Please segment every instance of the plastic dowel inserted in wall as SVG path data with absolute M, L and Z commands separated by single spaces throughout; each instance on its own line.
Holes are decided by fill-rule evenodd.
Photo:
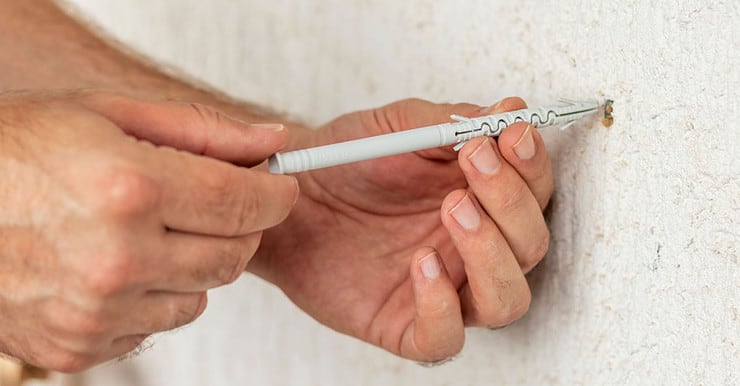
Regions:
M 271 173 L 284 174 L 294 173 L 416 151 L 454 144 L 457 151 L 469 139 L 485 135 L 494 137 L 499 135 L 508 126 L 517 122 L 528 122 L 537 128 L 561 124 L 568 125 L 581 118 L 598 112 L 600 105 L 596 102 L 565 101 L 560 104 L 519 110 L 480 117 L 470 118 L 454 115 L 450 117 L 457 122 L 446 123 L 398 132 L 283 153 L 277 153 L 269 158 L 269 169 Z

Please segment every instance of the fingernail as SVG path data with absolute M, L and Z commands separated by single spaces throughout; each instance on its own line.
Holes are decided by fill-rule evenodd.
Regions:
M 270 130 L 279 132 L 285 129 L 285 125 L 278 123 L 252 123 L 248 125 L 250 126 L 248 127 L 257 129 L 266 130 Z
M 484 107 L 480 109 L 480 113 L 488 115 L 489 114 L 495 114 L 501 112 L 503 112 L 502 106 L 503 100 L 500 101 L 490 106 Z
M 532 133 L 533 127 L 532 125 L 528 125 L 528 126 L 522 135 L 513 147 L 513 149 L 518 158 L 522 160 L 528 160 L 532 158 L 535 154 L 535 145 Z
M 422 273 L 425 278 L 429 280 L 433 280 L 439 277 L 440 271 L 440 267 L 438 258 L 436 253 L 431 253 L 420 260 L 420 266 Z
M 481 174 L 492 175 L 499 169 L 500 161 L 493 148 L 490 139 L 486 138 L 468 158 L 473 165 Z
M 477 228 L 480 222 L 480 215 L 473 203 L 468 194 L 466 194 L 450 212 L 451 216 L 457 221 L 460 226 L 467 230 L 473 230 Z

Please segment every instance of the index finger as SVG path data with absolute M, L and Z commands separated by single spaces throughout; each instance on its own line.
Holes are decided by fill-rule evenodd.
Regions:
M 239 167 L 220 161 L 166 148 L 152 148 L 150 157 L 156 160 L 157 169 L 155 178 L 159 181 L 161 186 L 159 210 L 163 224 L 171 230 L 217 236 L 240 236 L 271 227 L 285 219 L 298 198 L 298 184 L 296 179 L 290 176 L 274 175 L 261 171 Z
M 142 100 L 121 95 L 96 93 L 87 96 L 84 100 L 89 107 L 104 115 L 128 134 L 161 146 L 169 146 L 196 154 L 200 154 L 247 166 L 256 165 L 284 146 L 287 134 L 282 124 L 246 123 L 231 117 L 212 107 L 196 103 Z
M 501 134 L 498 140 L 498 146 L 502 156 L 517 172 L 524 180 L 536 199 L 541 209 L 546 208 L 554 188 L 554 183 L 551 163 L 542 136 L 533 126 L 520 123 L 511 126 Z

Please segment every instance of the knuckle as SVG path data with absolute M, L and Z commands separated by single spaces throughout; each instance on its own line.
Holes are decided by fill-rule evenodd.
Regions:
M 255 253 L 260 243 L 262 235 L 262 232 L 258 232 L 244 238 L 244 240 L 238 248 L 237 256 L 239 257 L 235 267 L 227 278 L 224 284 L 229 284 L 234 282 L 242 275 Z
M 251 228 L 256 221 L 258 210 L 262 205 L 263 197 L 252 189 L 247 189 L 245 194 L 241 198 L 236 205 L 236 211 L 231 217 L 233 222 L 230 233 L 233 235 L 237 235 Z
M 147 212 L 154 208 L 158 202 L 160 193 L 158 184 L 142 172 L 134 169 L 112 168 L 104 171 L 102 175 L 94 180 L 95 185 L 94 189 L 97 197 L 95 208 L 99 213 L 116 217 L 130 217 L 139 215 Z
M 254 173 L 252 183 L 245 188 L 239 198 L 239 202 L 235 204 L 236 210 L 232 215 L 235 224 L 231 228 L 236 230 L 235 235 L 262 229 L 276 225 L 283 221 L 290 213 L 299 196 L 299 190 L 297 180 L 290 176 L 278 176 Z
M 527 313 L 531 304 L 532 297 L 530 291 L 527 290 L 525 295 L 517 302 L 511 305 L 508 310 L 509 312 L 509 320 L 507 324 L 515 321 L 519 319 Z
M 461 352 L 464 345 L 464 341 L 462 340 L 457 341 L 457 342 L 444 345 L 432 352 L 434 360 L 437 361 L 449 359 L 454 356 L 459 354 Z
M 108 333 L 108 323 L 101 313 L 95 311 L 83 310 L 76 306 L 65 300 L 54 300 L 41 310 L 41 315 L 46 330 L 49 337 L 64 339 L 74 341 L 76 345 L 84 350 L 91 349 L 103 341 Z
M 464 345 L 464 332 L 460 331 L 461 335 L 453 338 L 440 340 L 435 338 L 433 339 L 417 339 L 415 342 L 416 349 L 418 350 L 419 356 L 418 360 L 428 364 L 436 364 L 450 359 L 460 353 Z
M 481 111 L 482 107 L 480 106 L 469 103 L 456 103 L 449 105 L 450 110 L 450 114 L 456 113 L 459 114 L 468 115 L 474 112 Z
M 126 359 L 145 350 L 150 347 L 151 343 L 146 340 L 150 337 L 149 333 L 129 336 L 121 337 L 117 339 L 113 342 L 119 350 L 119 359 Z
M 541 209 L 543 209 L 543 210 L 547 207 L 554 192 L 554 186 L 551 182 L 546 188 L 542 196 L 538 198 L 538 203 Z
M 228 120 L 222 113 L 213 107 L 197 103 L 188 103 L 189 107 L 193 110 L 200 121 L 200 129 L 199 133 L 201 137 L 202 148 L 199 151 L 200 154 L 205 154 L 209 153 L 211 131 L 209 129 L 213 127 L 219 127 L 223 121 Z
M 463 347 L 464 343 L 462 341 L 458 343 L 453 343 L 447 344 L 437 347 L 432 348 L 424 353 L 422 358 L 420 360 L 427 365 L 437 365 L 445 362 L 449 360 L 453 359 L 453 357 L 460 353 Z
M 189 106 L 202 121 L 202 122 L 206 127 L 215 123 L 219 123 L 223 118 L 223 114 L 214 108 L 210 106 L 199 103 L 188 103 Z
M 391 105 L 399 109 L 409 108 L 413 109 L 422 106 L 426 106 L 430 104 L 430 102 L 424 99 L 416 97 L 409 98 L 405 98 Z
M 100 260 L 98 266 L 93 269 L 89 269 L 83 276 L 83 282 L 89 293 L 95 298 L 106 298 L 121 292 L 128 287 L 132 277 L 132 267 L 134 259 L 128 250 L 122 250 L 111 254 Z
M 498 206 L 503 212 L 514 213 L 521 208 L 529 189 L 527 185 L 520 181 L 516 183 L 506 184 L 503 185 L 509 187 L 502 190 L 502 194 L 500 197 Z
M 218 282 L 225 285 L 230 284 L 237 280 L 245 270 L 247 265 L 251 259 L 259 245 L 261 237 L 261 232 L 242 237 L 240 242 L 233 244 L 222 252 L 223 254 L 219 260 L 225 263 L 219 264 L 220 268 L 217 272 L 217 278 Z
M 188 297 L 187 301 L 174 309 L 170 324 L 168 330 L 174 329 L 190 323 L 194 321 L 205 311 L 207 300 L 207 296 L 205 292 L 202 292 Z
M 107 331 L 106 324 L 101 316 L 94 313 L 90 313 L 81 311 L 74 311 L 66 314 L 67 315 L 59 315 L 61 327 L 74 336 L 86 338 L 84 339 L 91 341 L 104 335 Z
M 240 260 L 234 262 L 231 264 L 223 264 L 218 270 L 216 274 L 216 278 L 219 284 L 224 285 L 233 283 L 238 277 L 239 271 Z M 234 257 L 237 252 L 232 250 L 227 253 L 228 255 L 225 259 L 231 260 L 235 260 Z
M 235 236 L 240 234 L 253 223 L 256 218 L 256 210 L 260 204 L 260 197 L 254 193 L 253 188 L 238 186 L 239 182 L 244 180 L 243 176 L 239 175 L 235 176 L 225 172 L 216 172 L 205 176 L 203 183 L 205 188 L 208 192 L 209 201 L 214 204 L 209 206 L 219 213 L 212 213 L 218 217 L 224 219 L 224 228 L 226 231 L 226 236 Z
M 231 284 L 237 280 L 240 276 L 242 272 L 239 270 L 240 262 L 237 262 L 233 267 L 233 268 L 221 270 L 218 276 L 218 280 L 220 284 L 225 285 Z
M 202 182 L 206 190 L 213 196 L 213 200 L 221 201 L 234 199 L 234 189 L 236 186 L 236 182 L 241 180 L 240 176 L 235 176 L 221 169 L 215 169 L 204 175 Z
M 407 98 L 391 104 L 381 109 L 375 111 L 382 116 L 382 119 L 375 118 L 381 122 L 384 122 L 387 129 L 391 129 L 396 125 L 400 125 L 404 127 L 408 126 L 412 120 L 411 112 L 418 111 L 432 104 L 433 103 L 420 98 Z
M 531 250 L 529 251 L 521 262 L 522 268 L 526 271 L 528 271 L 538 264 L 545 256 L 549 248 L 550 237 L 549 236 L 549 230 L 545 229 L 544 235 L 540 237 L 538 241 L 532 244 Z
M 195 304 L 196 309 L 192 314 L 188 322 L 192 322 L 202 315 L 205 310 L 207 306 L 208 297 L 206 292 L 201 292 L 203 293 L 198 294 L 198 300 Z
M 82 354 L 65 351 L 59 351 L 53 355 L 53 356 L 45 367 L 55 371 L 58 371 L 64 373 L 74 373 L 82 371 L 92 367 L 95 363 L 93 359 L 90 356 Z
M 498 327 L 505 326 L 512 323 L 520 318 L 528 312 L 531 301 L 531 292 L 528 290 L 520 296 L 514 301 L 502 303 L 494 313 L 488 316 L 487 320 L 489 324 L 489 327 Z

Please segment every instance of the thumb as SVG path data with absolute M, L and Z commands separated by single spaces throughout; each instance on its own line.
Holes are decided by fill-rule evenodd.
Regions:
M 414 321 L 408 326 L 401 337 L 400 354 L 404 357 L 426 362 L 443 360 L 457 354 L 462 348 L 465 339 L 463 318 L 460 305 L 460 299 L 456 288 L 453 284 L 442 260 L 435 250 L 429 247 L 423 247 L 416 251 L 413 260 L 410 271 L 416 313 Z
M 87 98 L 84 104 L 112 121 L 128 134 L 159 146 L 167 146 L 192 153 L 211 157 L 241 165 L 250 166 L 258 164 L 286 145 L 286 132 L 282 124 L 247 123 L 230 117 L 212 107 L 196 103 L 145 101 L 119 95 L 104 95 L 96 94 Z

